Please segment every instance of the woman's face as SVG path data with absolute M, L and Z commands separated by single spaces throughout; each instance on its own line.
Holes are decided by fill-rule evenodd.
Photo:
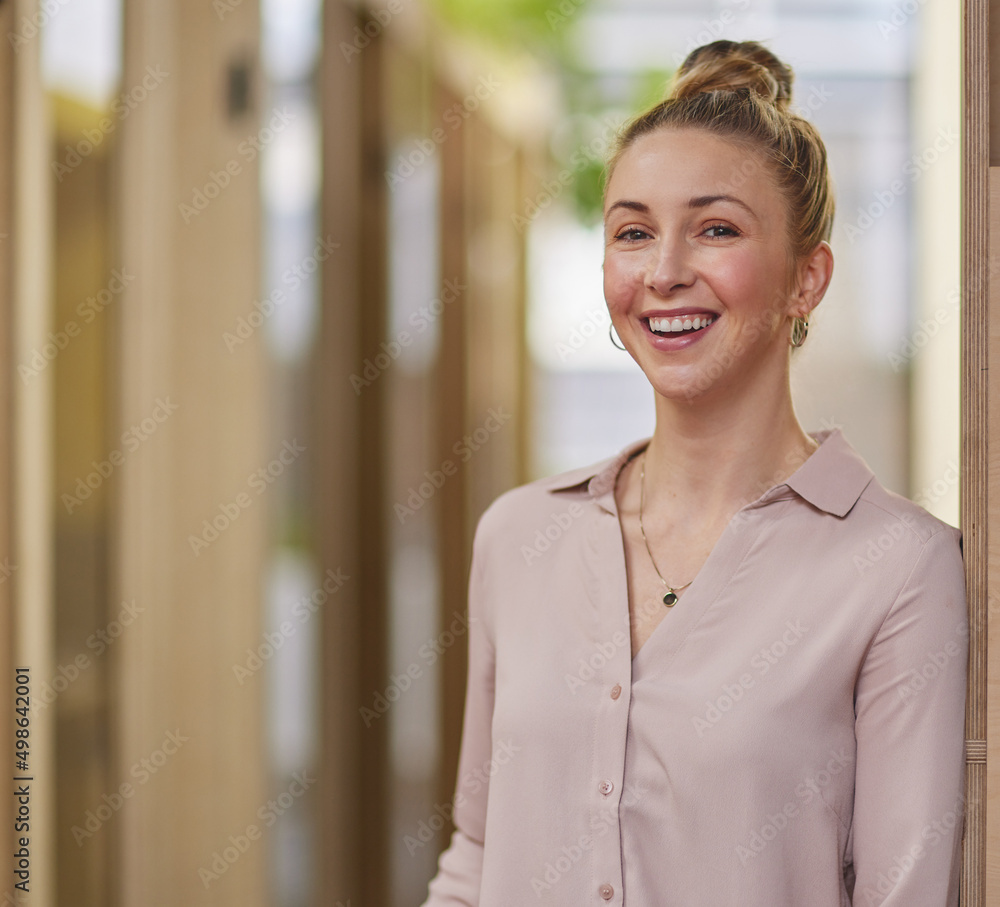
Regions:
M 621 155 L 608 184 L 605 206 L 604 290 L 614 328 L 657 392 L 669 398 L 693 400 L 704 395 L 749 388 L 748 381 L 787 380 L 789 316 L 809 311 L 790 290 L 792 260 L 787 237 L 787 204 L 760 157 L 703 130 L 664 128 L 639 138 Z

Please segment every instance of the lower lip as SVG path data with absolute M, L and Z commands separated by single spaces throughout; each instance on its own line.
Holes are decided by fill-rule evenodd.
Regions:
M 688 334 L 660 334 L 653 332 L 646 320 L 642 321 L 643 328 L 652 346 L 661 351 L 676 351 L 684 349 L 700 341 L 718 322 L 719 318 L 717 316 L 708 326 Z

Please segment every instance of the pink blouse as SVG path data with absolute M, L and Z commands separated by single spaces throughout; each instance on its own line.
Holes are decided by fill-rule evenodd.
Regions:
M 821 445 L 786 481 L 770 488 L 735 514 L 693 583 L 632 659 L 624 551 L 614 492 L 617 473 L 650 439 L 634 442 L 612 459 L 512 489 L 495 500 L 477 524 L 469 589 L 469 668 L 451 844 L 442 854 L 424 906 L 527 907 L 533 905 L 663 907 L 845 907 L 952 907 L 957 904 L 964 803 L 964 729 L 968 635 L 960 532 L 881 486 L 838 429 L 812 435 Z

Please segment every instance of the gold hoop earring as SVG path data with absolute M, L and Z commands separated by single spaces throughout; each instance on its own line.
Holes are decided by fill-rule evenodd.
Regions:
M 809 324 L 807 318 L 797 317 L 793 317 L 790 341 L 790 346 L 794 348 L 798 348 L 802 346 L 807 337 Z
M 617 348 L 623 351 L 627 351 L 625 347 L 615 340 L 614 327 L 612 322 L 609 326 L 609 337 L 613 345 Z

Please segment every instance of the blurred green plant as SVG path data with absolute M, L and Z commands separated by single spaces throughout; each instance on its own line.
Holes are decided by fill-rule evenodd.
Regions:
M 659 102 L 665 95 L 672 72 L 649 70 L 638 72 L 626 87 L 623 98 L 613 96 L 598 74 L 568 65 L 561 70 L 564 98 L 571 127 L 569 140 L 561 143 L 563 147 L 569 146 L 579 159 L 579 150 L 586 149 L 587 154 L 585 167 L 574 166 L 575 179 L 571 187 L 571 199 L 576 216 L 585 224 L 592 225 L 601 221 L 606 162 L 613 150 L 617 131 L 631 118 Z M 566 154 L 555 149 L 553 155 L 558 166 L 566 166 Z
M 427 0 L 427 5 L 456 30 L 474 35 L 478 38 L 503 48 L 522 48 L 526 45 L 535 52 L 547 51 L 558 56 L 567 52 L 568 27 L 592 0 Z
M 592 0 L 427 0 L 429 7 L 455 31 L 510 53 L 528 52 L 547 63 L 559 80 L 565 110 L 559 129 L 553 133 L 551 145 L 552 167 L 555 172 L 570 170 L 574 178 L 565 191 L 576 216 L 586 225 L 601 221 L 605 161 L 613 147 L 615 129 L 632 116 L 662 99 L 672 72 L 650 70 L 637 73 L 623 91 L 620 83 L 612 87 L 602 75 L 587 68 L 575 47 L 574 33 Z

